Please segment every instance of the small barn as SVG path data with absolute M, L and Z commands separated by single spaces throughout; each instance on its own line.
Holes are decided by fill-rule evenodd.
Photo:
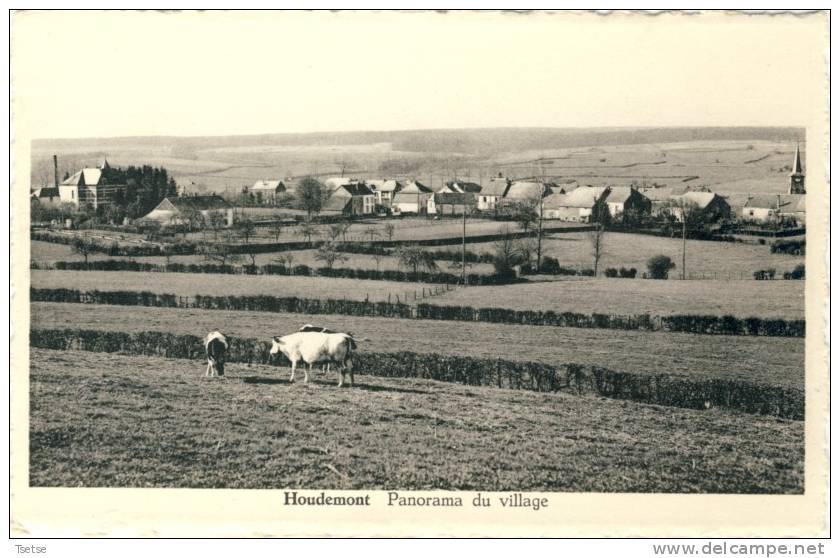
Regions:
M 31 191 L 31 198 L 37 200 L 43 207 L 58 207 L 62 202 L 58 188 L 54 187 L 41 187 L 43 188 L 38 188 Z
M 604 204 L 610 190 L 606 187 L 596 187 L 586 186 L 577 188 L 566 194 L 555 193 L 548 196 L 542 201 L 543 218 L 586 223 L 590 222 L 599 204 Z
M 444 215 L 454 215 L 471 214 L 476 210 L 477 204 L 477 196 L 472 193 L 442 193 L 438 192 L 429 198 L 427 204 L 427 210 L 429 214 Z
M 675 217 L 677 221 L 682 222 L 683 218 L 681 207 L 685 204 L 691 204 L 699 211 L 701 219 L 708 222 L 714 222 L 731 217 L 731 208 L 728 202 L 721 196 L 713 192 L 690 191 L 678 196 L 672 196 L 671 203 L 670 213 Z
M 233 207 L 226 201 L 218 195 L 193 195 L 180 197 L 168 197 L 163 200 L 149 213 L 142 219 L 156 221 L 164 225 L 175 225 L 188 223 L 191 215 L 200 214 L 206 221 L 212 213 L 221 214 L 224 218 L 226 227 L 233 226 Z
M 427 213 L 427 204 L 429 199 L 432 195 L 432 190 L 418 181 L 409 181 L 404 184 L 401 190 L 394 195 L 391 207 L 395 213 L 420 215 Z
M 605 201 L 612 219 L 616 221 L 620 221 L 629 216 L 634 215 L 645 215 L 650 213 L 651 209 L 651 201 L 636 189 L 631 187 L 623 186 L 616 186 L 610 188 Z

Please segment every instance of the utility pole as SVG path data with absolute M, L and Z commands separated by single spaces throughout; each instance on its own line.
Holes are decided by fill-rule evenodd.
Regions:
M 463 224 L 462 235 L 462 262 L 461 281 L 464 286 L 466 286 L 466 260 L 466 216 L 467 210 L 466 199 L 464 199 L 463 212 L 463 216 L 462 220 Z M 461 195 L 466 196 L 466 193 Z
M 685 280 L 686 278 L 686 243 L 687 221 L 688 219 L 686 210 L 687 208 L 685 203 L 684 203 L 681 211 L 683 224 L 682 231 L 683 240 L 682 263 L 682 279 Z
M 541 197 L 539 206 L 538 227 L 538 234 L 537 257 L 537 273 L 539 273 L 541 261 L 541 246 L 542 232 L 543 210 L 543 197 Z

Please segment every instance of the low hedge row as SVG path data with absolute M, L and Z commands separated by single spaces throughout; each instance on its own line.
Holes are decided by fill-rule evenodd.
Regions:
M 803 238 L 802 240 L 777 240 L 772 243 L 771 248 L 771 253 L 782 253 L 792 255 L 804 255 L 806 248 L 806 242 Z
M 595 394 L 604 397 L 693 409 L 719 407 L 798 420 L 804 420 L 804 393 L 799 389 L 757 384 L 736 380 L 636 374 L 620 372 L 598 367 L 587 367 L 570 363 L 553 366 L 543 363 L 513 361 L 409 352 L 379 353 L 365 351 L 355 354 L 354 367 L 358 372 L 377 376 L 421 378 L 470 385 L 549 392 L 566 391 L 577 394 Z M 202 337 L 158 332 L 131 333 L 74 329 L 31 329 L 29 342 L 32 347 L 57 350 L 78 350 L 190 359 L 204 358 Z M 254 364 L 269 364 L 270 340 L 231 338 L 227 362 Z M 290 365 L 282 356 L 272 364 Z
M 30 262 L 31 269 L 45 269 L 87 271 L 119 271 L 230 274 L 314 276 L 340 278 L 445 284 L 461 284 L 461 276 L 446 272 L 417 272 L 386 269 L 382 270 L 363 268 L 314 268 L 301 264 L 290 268 L 280 264 L 268 264 L 260 266 L 249 265 L 237 266 L 207 263 L 195 264 L 170 263 L 164 265 L 123 260 L 96 260 L 88 262 L 78 261 L 61 261 L 50 263 Z M 466 284 L 474 286 L 503 285 L 518 281 L 515 277 L 487 274 L 470 273 L 465 276 Z
M 126 245 L 115 242 L 107 243 L 90 238 L 86 238 L 93 251 L 102 253 L 112 256 L 138 257 L 143 256 L 165 256 L 164 250 L 161 245 L 156 244 L 144 245 Z M 76 240 L 83 237 L 68 235 L 56 234 L 45 231 L 31 231 L 30 236 L 31 240 L 70 245 Z M 196 253 L 196 245 L 190 242 L 180 242 L 167 245 L 169 255 L 190 255 Z
M 717 335 L 793 337 L 805 337 L 805 321 L 755 318 L 737 318 L 733 316 L 674 315 L 670 316 L 586 314 L 566 312 L 519 310 L 499 308 L 475 308 L 471 306 L 447 306 L 422 303 L 412 306 L 404 303 L 376 302 L 351 300 L 313 299 L 264 295 L 238 296 L 199 296 L 189 297 L 133 291 L 95 291 L 84 292 L 72 289 L 43 289 L 31 287 L 30 292 L 31 301 L 105 304 L 114 305 L 183 307 L 243 311 L 252 311 L 410 318 L 455 321 L 468 321 L 525 325 L 646 331 L 662 331 Z

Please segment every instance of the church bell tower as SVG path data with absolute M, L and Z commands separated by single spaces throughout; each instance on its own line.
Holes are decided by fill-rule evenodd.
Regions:
M 802 170 L 800 151 L 798 143 L 797 145 L 793 167 L 793 170 L 790 175 L 790 179 L 789 194 L 805 194 L 805 175 Z

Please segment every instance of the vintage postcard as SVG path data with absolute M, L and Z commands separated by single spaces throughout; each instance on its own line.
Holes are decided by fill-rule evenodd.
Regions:
M 11 533 L 13 537 L 514 536 L 587 537 L 818 537 L 827 534 L 828 444 L 829 16 L 827 12 L 508 12 L 16 11 L 11 15 L 11 307 Z

